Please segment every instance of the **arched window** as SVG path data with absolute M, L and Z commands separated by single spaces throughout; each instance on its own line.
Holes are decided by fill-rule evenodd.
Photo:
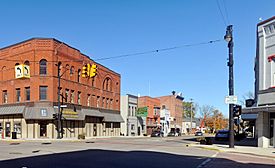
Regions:
M 27 59 L 24 63 L 24 64 L 29 66 L 30 64 L 30 63 Z
M 39 62 L 40 68 L 40 75 L 46 75 L 47 73 L 47 61 L 44 59 L 40 60 L 40 64 Z
M 108 77 L 104 80 L 103 85 L 103 90 L 112 91 L 112 83 L 110 78 Z
M 80 82 L 81 70 L 82 69 L 78 69 L 77 80 L 77 82 Z
M 69 77 L 69 75 L 67 75 L 71 72 L 69 71 L 70 69 L 69 63 L 68 65 L 67 63 L 64 71 L 66 72 L 64 72 L 65 74 L 65 78 L 68 79 Z
M 20 65 L 19 63 L 16 63 L 15 66 Z
M 74 73 L 74 66 L 71 66 L 70 71 L 70 75 L 73 75 Z

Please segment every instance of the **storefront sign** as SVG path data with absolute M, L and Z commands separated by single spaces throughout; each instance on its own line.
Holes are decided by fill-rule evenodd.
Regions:
M 72 111 L 74 110 L 67 109 L 63 109 L 62 112 L 63 117 L 68 118 L 78 118 L 78 112 Z
M 147 117 L 148 113 L 148 107 L 140 107 L 142 108 L 138 108 L 137 112 L 137 116 L 140 117 Z

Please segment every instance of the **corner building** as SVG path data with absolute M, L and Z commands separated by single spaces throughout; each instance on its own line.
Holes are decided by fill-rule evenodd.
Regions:
M 57 64 L 61 62 L 60 71 L 60 96 L 62 119 L 63 138 L 75 138 L 84 133 L 86 137 L 103 136 L 120 136 L 120 124 L 123 120 L 120 114 L 120 74 L 113 71 L 94 61 L 76 49 L 64 43 L 52 38 L 34 38 L 0 49 L 0 86 L 2 94 L 0 97 L 0 129 L 1 137 L 6 139 L 11 138 L 16 134 L 17 138 L 28 138 L 32 139 L 41 138 L 47 138 L 52 139 L 57 138 L 57 120 L 53 117 L 58 111 L 58 68 Z M 96 76 L 92 78 L 88 77 L 82 77 L 82 67 L 87 64 L 97 64 L 97 70 Z M 22 77 L 16 78 L 20 72 L 29 73 L 30 77 L 26 78 Z M 19 69 L 22 64 L 28 68 L 24 69 Z

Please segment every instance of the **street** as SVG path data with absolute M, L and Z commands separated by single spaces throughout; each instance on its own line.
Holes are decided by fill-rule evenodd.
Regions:
M 103 167 L 118 168 L 129 167 L 133 168 L 142 167 L 171 167 L 175 168 L 180 167 L 188 167 L 192 168 L 207 167 L 228 167 L 234 165 L 234 167 L 256 167 L 274 167 L 275 163 L 274 160 L 266 158 L 253 157 L 246 155 L 224 153 L 213 150 L 207 150 L 192 146 L 193 141 L 187 140 L 193 137 L 185 136 L 180 137 L 152 138 L 151 137 L 133 138 L 124 137 L 118 138 L 107 138 L 91 139 L 83 141 L 49 141 L 45 140 L 32 142 L 30 141 L 13 142 L 1 141 L 0 144 L 1 151 L 0 156 L 0 167 L 7 168 L 37 168 L 35 167 L 44 168 L 52 167 L 61 168 L 86 167 L 94 167 L 99 168 Z

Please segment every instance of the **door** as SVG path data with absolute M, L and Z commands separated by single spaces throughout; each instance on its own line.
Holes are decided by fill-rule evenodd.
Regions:
M 138 128 L 138 136 L 140 136 L 141 130 L 140 125 Z
M 10 137 L 11 135 L 11 126 L 10 122 L 6 122 L 5 125 L 5 137 Z
M 46 137 L 47 135 L 47 123 L 46 122 L 42 122 L 38 125 L 40 125 L 40 137 Z

